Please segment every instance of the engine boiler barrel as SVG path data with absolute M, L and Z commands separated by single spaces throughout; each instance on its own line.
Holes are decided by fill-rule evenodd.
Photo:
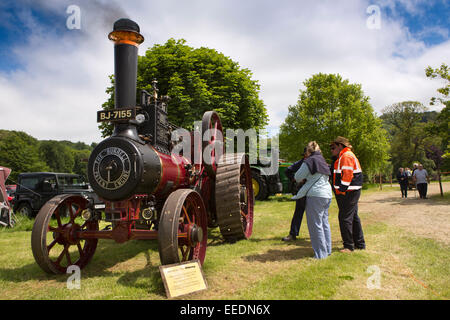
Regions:
M 119 137 L 115 136 L 107 139 L 101 142 L 93 151 L 89 159 L 88 168 L 88 175 L 90 184 L 96 193 L 103 199 L 112 201 L 123 200 L 128 198 L 136 194 L 142 194 L 163 196 L 178 188 L 188 186 L 189 182 L 185 166 L 190 162 L 181 156 L 175 155 L 167 155 L 156 150 L 149 144 L 143 144 L 125 137 Z
M 169 155 L 156 151 L 160 159 L 161 163 L 161 171 L 160 180 L 159 184 L 153 194 L 165 196 L 176 189 L 189 186 L 189 176 L 186 171 L 186 165 L 189 165 L 190 163 L 187 159 L 181 156 L 175 154 Z

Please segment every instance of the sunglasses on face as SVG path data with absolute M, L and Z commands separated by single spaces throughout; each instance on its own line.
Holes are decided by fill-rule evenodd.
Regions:
M 338 148 L 340 144 L 338 145 L 334 144 L 330 146 L 330 149 L 333 150 Z

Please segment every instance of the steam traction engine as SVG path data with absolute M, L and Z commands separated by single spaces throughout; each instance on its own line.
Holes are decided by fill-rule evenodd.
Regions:
M 115 109 L 97 112 L 97 121 L 110 121 L 114 123 L 114 134 L 102 142 L 93 150 L 88 163 L 89 182 L 96 193 L 106 203 L 103 209 L 80 196 L 74 195 L 57 195 L 44 205 L 37 216 L 32 232 L 32 250 L 36 261 L 43 270 L 50 273 L 65 273 L 69 265 L 78 265 L 81 269 L 88 264 L 96 250 L 98 239 L 112 239 L 119 243 L 134 239 L 157 239 L 161 264 L 169 264 L 198 258 L 203 264 L 206 254 L 208 226 L 213 227 L 218 225 L 224 238 L 230 241 L 251 237 L 253 221 L 253 195 L 248 157 L 243 154 L 223 155 L 222 127 L 219 116 L 213 111 L 205 112 L 202 121 L 201 136 L 207 138 L 199 143 L 191 142 L 191 159 L 180 153 L 172 152 L 171 132 L 177 128 L 167 121 L 167 97 L 159 97 L 155 80 L 152 95 L 143 90 L 140 105 L 136 107 L 136 86 L 138 45 L 144 41 L 137 24 L 129 19 L 117 20 L 108 38 L 114 42 L 115 58 Z M 193 161 L 194 155 L 209 150 L 207 160 L 197 164 Z M 102 221 L 109 223 L 105 228 Z M 98 228 L 101 221 L 103 229 Z

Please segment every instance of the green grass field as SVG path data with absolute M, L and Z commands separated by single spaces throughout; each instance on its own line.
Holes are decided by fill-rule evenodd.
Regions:
M 346 254 L 340 253 L 341 244 L 337 216 L 337 209 L 334 199 L 330 212 L 330 220 L 333 242 L 333 254 L 325 260 L 314 260 L 305 217 L 298 240 L 292 243 L 282 243 L 281 238 L 287 235 L 295 203 L 285 196 L 271 197 L 270 201 L 257 202 L 255 207 L 254 230 L 251 239 L 231 244 L 224 243 L 217 228 L 209 231 L 207 255 L 203 268 L 209 290 L 183 297 L 187 299 L 275 299 L 279 300 L 292 299 L 450 299 L 450 251 L 448 247 L 433 240 L 419 237 L 400 228 L 375 219 L 364 212 L 360 213 L 366 238 L 367 250 Z M 111 241 L 100 240 L 94 258 L 86 268 L 81 271 L 81 289 L 68 290 L 66 282 L 70 275 L 47 275 L 39 268 L 33 258 L 30 244 L 32 221 L 23 218 L 16 229 L 0 229 L 0 291 L 4 299 L 166 299 L 164 288 L 158 268 L 160 264 L 156 241 L 130 241 L 124 244 L 117 244 Z M 367 285 L 375 275 L 374 270 L 380 275 L 379 288 L 370 289 Z M 446 198 L 429 201 L 450 201 L 447 193 Z M 363 192 L 386 192 L 372 189 Z

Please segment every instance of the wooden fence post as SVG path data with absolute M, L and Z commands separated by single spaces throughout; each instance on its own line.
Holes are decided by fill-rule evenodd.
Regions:
M 382 175 L 380 172 L 379 181 L 379 187 L 381 191 L 382 189 Z

